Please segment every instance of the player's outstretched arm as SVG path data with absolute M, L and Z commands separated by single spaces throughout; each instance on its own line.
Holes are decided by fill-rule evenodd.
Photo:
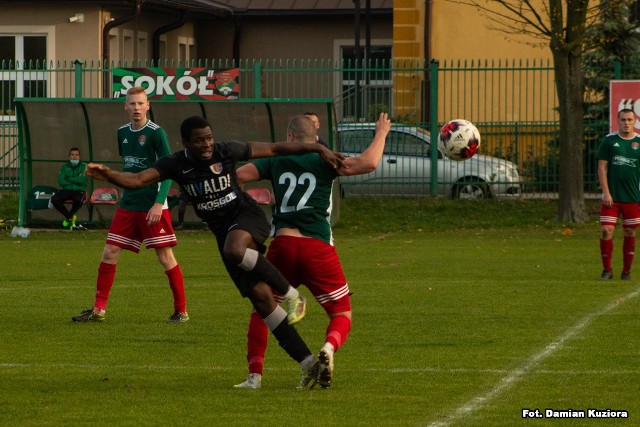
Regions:
M 237 178 L 239 185 L 241 186 L 249 182 L 258 181 L 260 178 L 259 173 L 255 165 L 251 163 L 247 163 L 236 170 Z
M 334 152 L 321 144 L 313 143 L 298 143 L 284 142 L 270 143 L 250 142 L 252 149 L 252 158 L 273 157 L 273 156 L 306 154 L 315 152 L 320 154 L 323 160 L 331 165 L 335 168 L 342 167 L 344 157 L 342 154 Z
M 153 167 L 137 173 L 114 171 L 104 164 L 89 163 L 87 166 L 86 175 L 98 180 L 111 182 L 123 188 L 136 189 L 144 187 L 161 180 L 159 172 Z
M 371 143 L 363 153 L 357 156 L 346 158 L 344 162 L 345 167 L 338 168 L 338 173 L 343 176 L 362 174 L 369 173 L 376 169 L 383 155 L 386 139 L 391 127 L 391 123 L 387 113 L 380 113 L 379 119 L 376 123 L 376 129 L 374 137 Z

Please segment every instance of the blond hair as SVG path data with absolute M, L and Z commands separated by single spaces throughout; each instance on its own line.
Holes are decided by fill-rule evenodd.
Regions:
M 136 95 L 144 93 L 146 96 L 146 92 L 144 88 L 140 86 L 136 86 L 129 88 L 127 91 L 127 96 L 132 95 Z

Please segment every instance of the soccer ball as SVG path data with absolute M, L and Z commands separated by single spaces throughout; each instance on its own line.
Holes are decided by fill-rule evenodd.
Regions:
M 438 148 L 444 155 L 453 160 L 460 161 L 470 158 L 475 155 L 480 145 L 481 139 L 480 134 L 476 127 L 469 121 L 461 119 L 456 119 L 447 123 L 442 127 L 438 136 Z

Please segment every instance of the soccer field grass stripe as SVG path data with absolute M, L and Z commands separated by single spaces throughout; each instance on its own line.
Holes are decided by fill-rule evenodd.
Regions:
M 634 290 L 621 298 L 617 298 L 599 310 L 597 310 L 585 316 L 542 350 L 532 356 L 520 367 L 509 371 L 508 374 L 501 378 L 494 388 L 483 394 L 476 396 L 463 405 L 459 407 L 444 420 L 428 424 L 428 427 L 447 427 L 454 423 L 463 419 L 469 414 L 479 409 L 500 395 L 507 390 L 526 375 L 531 373 L 537 364 L 563 348 L 565 343 L 578 335 L 592 322 L 594 318 L 604 315 L 613 310 L 620 305 L 621 301 L 629 301 L 640 295 L 640 286 Z
M 0 364 L 0 369 L 47 369 L 64 368 L 93 370 L 98 369 L 116 369 L 136 371 L 155 370 L 191 370 L 195 369 L 205 371 L 228 371 L 232 372 L 237 370 L 237 366 L 227 366 L 163 365 L 129 365 L 121 364 L 117 365 L 99 364 L 61 364 L 17 363 L 5 362 Z M 462 369 L 456 368 L 452 369 L 427 367 L 421 368 L 395 368 L 391 369 L 375 368 L 362 368 L 346 366 L 340 366 L 341 372 L 403 374 L 424 373 L 447 374 L 455 375 L 460 374 L 511 374 L 513 370 L 487 369 Z M 578 376 L 589 375 L 617 375 L 621 376 L 632 375 L 640 375 L 640 369 L 632 370 L 532 370 L 528 373 L 535 375 L 574 375 Z M 265 375 L 276 374 L 284 372 L 299 372 L 299 368 L 293 365 L 285 368 L 269 367 L 264 368 Z
M 95 287 L 95 283 L 87 283 L 89 284 L 66 285 L 60 285 L 38 286 L 40 285 L 28 286 L 24 285 L 12 287 L 4 286 L 0 287 L 0 292 L 10 292 L 34 290 L 43 291 L 49 291 L 74 289 L 83 290 L 91 290 Z M 148 284 L 122 283 L 118 282 L 115 286 L 124 289 L 158 289 L 158 284 Z M 202 280 L 190 281 L 188 285 L 191 288 L 210 288 L 212 284 Z M 230 282 L 228 286 L 233 286 Z M 228 284 L 222 283 L 223 286 Z
M 640 295 L 626 302 L 623 298 L 640 286 L 640 281 L 620 281 L 622 230 L 618 227 L 613 280 L 599 281 L 601 271 L 597 240 L 599 203 L 592 203 L 590 223 L 565 229 L 555 219 L 556 203 L 521 200 L 506 204 L 499 200 L 465 203 L 443 200 L 373 200 L 367 203 L 357 198 L 358 210 L 343 204 L 336 235 L 343 266 L 351 287 L 354 319 L 347 343 L 336 353 L 334 379 L 328 391 L 317 387 L 309 393 L 294 392 L 300 370 L 270 335 L 261 391 L 235 391 L 232 386 L 246 379 L 247 325 L 252 308 L 249 301 L 240 297 L 217 254 L 213 237 L 206 231 L 180 232 L 174 251 L 184 273 L 189 322 L 177 326 L 165 322 L 173 311 L 170 288 L 153 249 L 121 256 L 104 323 L 75 324 L 70 319 L 94 301 L 96 275 L 106 232 L 70 233 L 33 231 L 27 240 L 0 236 L 3 278 L 0 284 L 0 426 L 154 426 L 180 424 L 234 427 L 279 426 L 295 419 L 296 426 L 372 426 L 423 427 L 439 422 L 450 427 L 504 427 L 559 424 L 550 420 L 523 422 L 522 408 L 609 408 L 629 411 L 629 426 L 640 412 L 640 400 L 636 398 L 640 376 L 640 315 Z M 307 318 L 295 327 L 314 353 L 323 346 L 329 317 L 305 288 L 309 303 Z M 559 423 L 572 426 L 608 423 L 567 420 Z M 289 417 L 282 408 L 295 408 L 295 418 Z M 614 300 L 619 306 L 604 312 Z M 502 381 L 512 382 L 496 392 Z

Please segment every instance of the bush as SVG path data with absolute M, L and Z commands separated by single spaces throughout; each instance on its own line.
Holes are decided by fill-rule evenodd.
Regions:
M 0 192 L 0 219 L 10 219 L 17 220 L 18 216 L 18 212 L 19 200 L 17 192 Z

